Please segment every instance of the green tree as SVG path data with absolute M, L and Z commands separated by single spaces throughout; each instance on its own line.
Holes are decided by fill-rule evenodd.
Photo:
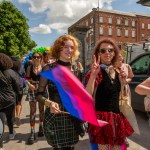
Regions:
M 10 2 L 3 0 L 0 4 L 0 52 L 2 52 L 8 55 L 16 55 L 20 56 L 26 53 L 37 45 L 35 42 L 36 41 L 31 40 L 29 32 L 29 27 L 27 23 L 28 19 Z

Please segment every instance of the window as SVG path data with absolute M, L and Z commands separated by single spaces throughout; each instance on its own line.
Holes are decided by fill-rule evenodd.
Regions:
M 88 26 L 88 21 L 86 21 L 86 26 Z
M 100 19 L 100 23 L 103 23 L 103 17 L 102 16 L 98 19 Z
M 126 28 L 125 33 L 125 37 L 128 37 L 128 30 Z
M 112 24 L 112 18 L 108 18 L 108 23 L 111 24 Z
M 108 35 L 112 35 L 112 28 L 108 28 Z
M 121 30 L 119 29 L 117 29 L 117 36 L 121 36 Z
M 100 27 L 99 33 L 101 34 L 99 35 L 103 35 L 104 31 L 103 32 L 103 27 Z
M 127 20 L 125 20 L 125 26 L 128 26 L 129 21 Z
M 150 29 L 150 24 L 148 24 L 148 29 Z
M 141 57 L 131 64 L 132 72 L 133 70 L 134 75 L 141 75 L 146 74 L 147 75 L 148 74 L 150 70 L 149 71 L 150 67 L 149 69 L 150 65 L 150 53 L 149 55 L 143 56 Z
M 93 24 L 93 18 L 91 18 L 91 24 Z
M 144 29 L 144 23 L 142 23 L 142 29 Z
M 132 37 L 135 37 L 135 31 L 132 31 Z
M 135 27 L 135 21 L 132 21 L 132 27 Z
M 120 25 L 121 24 L 121 20 L 119 19 L 117 19 L 117 25 Z
M 142 37 L 144 37 L 144 33 L 142 33 Z

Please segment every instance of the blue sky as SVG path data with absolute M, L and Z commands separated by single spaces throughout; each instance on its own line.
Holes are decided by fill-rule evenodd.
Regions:
M 29 19 L 28 24 L 30 28 L 29 31 L 30 31 L 31 39 L 35 41 L 37 43 L 37 47 L 46 47 L 51 46 L 51 45 L 57 37 L 63 34 L 67 33 L 67 28 L 74 23 L 79 19 L 91 11 L 92 9 L 93 8 L 98 6 L 98 0 L 8 0 L 11 1 L 24 15 L 25 17 Z M 103 9 L 110 9 L 122 11 L 127 12 L 135 12 L 147 14 L 150 14 L 150 7 L 146 7 L 136 3 L 139 0 L 99 0 L 99 7 Z

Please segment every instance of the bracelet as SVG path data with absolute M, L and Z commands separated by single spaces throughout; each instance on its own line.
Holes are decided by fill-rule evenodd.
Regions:
M 44 105 L 47 107 L 50 107 L 52 103 L 53 102 L 47 99 L 44 100 Z M 47 102 L 50 102 L 48 106 L 47 106 Z
M 44 100 L 44 104 L 46 107 L 46 101 L 47 99 Z

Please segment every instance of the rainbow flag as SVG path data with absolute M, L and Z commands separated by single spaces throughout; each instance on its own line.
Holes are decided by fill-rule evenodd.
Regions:
M 63 104 L 66 109 L 71 115 L 76 117 L 80 119 L 81 120 L 85 121 L 94 125 L 102 127 L 103 126 L 107 124 L 107 122 L 101 120 L 97 120 L 94 105 L 93 99 L 91 95 L 86 91 L 83 85 L 71 71 L 66 67 L 59 65 L 58 65 L 52 69 L 45 71 L 40 73 L 40 75 L 54 82 L 58 89 L 59 94 L 61 98 Z

